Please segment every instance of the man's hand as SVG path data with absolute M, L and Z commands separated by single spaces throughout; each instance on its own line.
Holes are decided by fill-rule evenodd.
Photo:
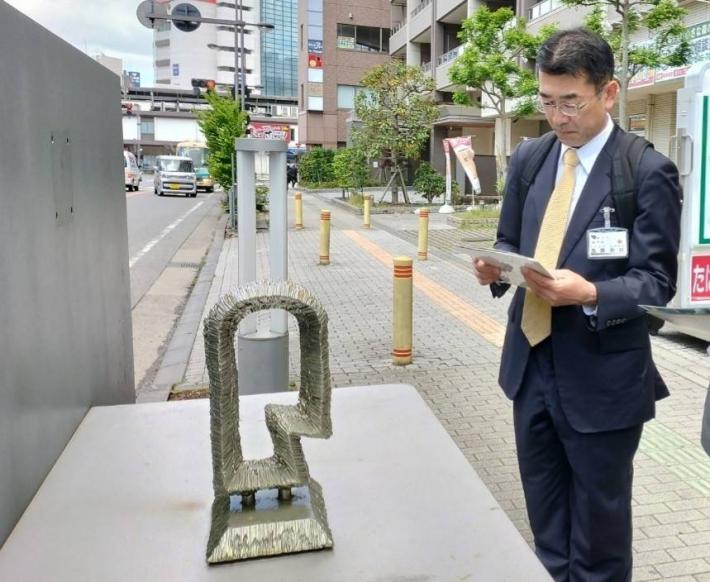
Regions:
M 597 295 L 596 286 L 575 272 L 565 269 L 549 271 L 554 278 L 546 277 L 529 268 L 522 268 L 522 273 L 531 291 L 552 306 L 579 305 L 594 306 L 597 302 Z
M 475 275 L 480 285 L 489 285 L 499 280 L 501 275 L 501 269 L 498 267 L 485 262 L 479 259 L 474 259 L 473 264 Z

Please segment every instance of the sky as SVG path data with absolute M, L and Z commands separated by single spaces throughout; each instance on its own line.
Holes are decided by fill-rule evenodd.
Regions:
M 152 44 L 153 33 L 138 22 L 136 15 L 136 9 L 141 0 L 3 0 L 80 50 L 93 57 L 100 54 L 123 59 L 123 68 L 128 71 L 140 71 L 142 86 L 149 86 L 153 84 Z

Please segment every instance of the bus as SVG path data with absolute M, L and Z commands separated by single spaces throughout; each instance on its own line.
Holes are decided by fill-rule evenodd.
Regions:
M 208 167 L 209 151 L 205 142 L 194 142 L 189 141 L 176 144 L 176 156 L 190 157 L 193 161 L 197 180 L 197 188 L 210 192 L 214 192 L 214 180 L 210 174 Z

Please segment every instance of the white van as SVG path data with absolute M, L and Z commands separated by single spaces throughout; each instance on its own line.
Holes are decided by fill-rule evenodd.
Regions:
M 124 150 L 124 169 L 125 187 L 130 191 L 138 191 L 141 178 L 141 173 L 134 155 L 130 152 Z
M 195 197 L 197 194 L 196 181 L 196 175 L 192 159 L 188 157 L 174 156 L 157 156 L 154 180 L 154 193 L 161 196 L 165 193 L 183 193 L 189 197 Z

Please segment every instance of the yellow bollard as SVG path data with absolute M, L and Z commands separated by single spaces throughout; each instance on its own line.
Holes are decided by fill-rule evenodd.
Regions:
M 368 195 L 364 195 L 363 200 L 364 207 L 363 208 L 363 228 L 369 229 L 371 226 L 370 216 L 371 212 L 371 202 L 372 198 Z
M 410 257 L 399 256 L 394 258 L 393 303 L 393 348 L 392 352 L 393 364 L 398 365 L 406 365 L 412 363 L 412 320 L 413 298 L 413 274 L 412 261 Z
M 328 265 L 330 262 L 330 223 L 331 219 L 330 215 L 330 211 L 322 209 L 320 216 L 320 265 Z
M 303 229 L 303 216 L 302 195 L 301 191 L 294 194 L 295 212 L 295 229 L 299 230 Z
M 421 208 L 419 212 L 419 222 L 418 245 L 418 260 L 425 261 L 428 259 L 428 236 L 429 214 L 428 209 Z

